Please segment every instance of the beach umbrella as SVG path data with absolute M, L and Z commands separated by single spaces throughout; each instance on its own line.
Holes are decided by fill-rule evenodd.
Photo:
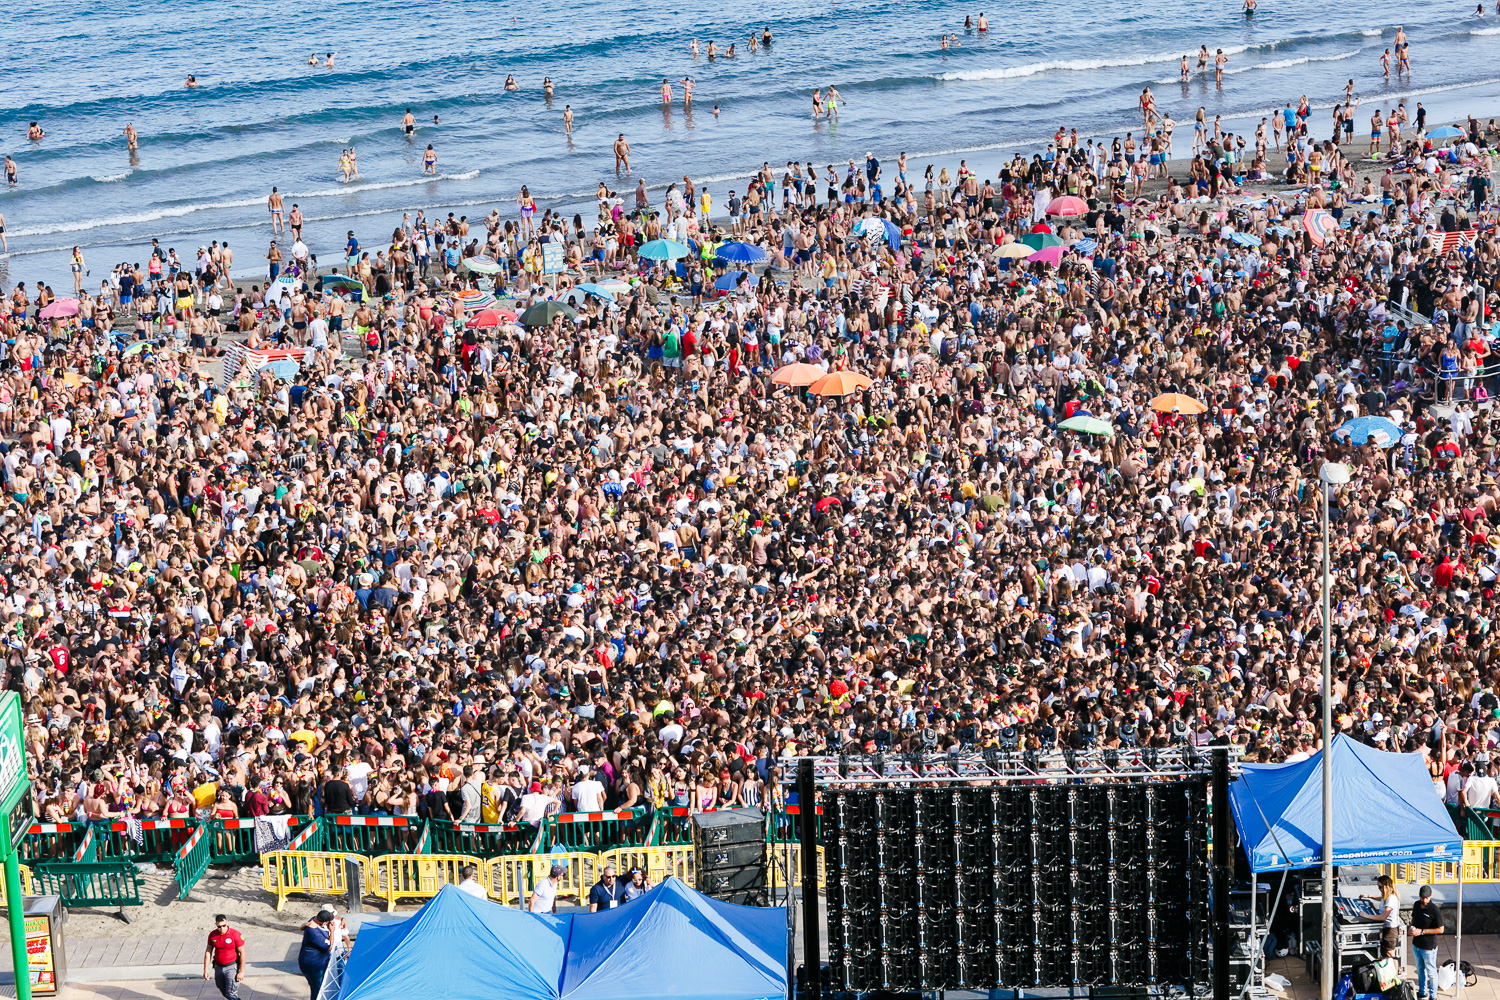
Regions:
M 748 279 L 754 276 L 747 270 L 734 270 L 726 273 L 715 281 L 714 288 L 721 291 L 732 291 L 737 288 L 742 278 Z
M 1197 415 L 1207 411 L 1206 405 L 1191 397 L 1178 393 L 1164 393 L 1151 399 L 1150 404 L 1155 410 L 1166 413 Z
M 1402 433 L 1399 426 L 1387 418 L 1378 416 L 1365 416 L 1352 419 L 1340 426 L 1336 432 L 1336 436 L 1348 438 L 1355 446 L 1371 442 L 1382 448 L 1389 448 L 1401 439 Z
M 1262 240 L 1254 235 L 1249 233 L 1241 232 L 1232 232 L 1228 237 L 1230 241 L 1242 246 L 1251 247 L 1258 247 L 1262 245 Z
M 611 302 L 615 301 L 616 297 L 613 292 L 599 284 L 593 283 L 583 283 L 575 286 L 575 290 L 582 292 L 587 295 L 593 296 L 604 301 Z
M 503 271 L 505 266 L 482 255 L 463 259 L 462 265 L 464 269 L 475 273 L 488 274 L 494 274 Z
M 42 309 L 39 315 L 41 319 L 46 320 L 63 317 L 76 316 L 79 312 L 79 301 L 74 298 L 58 298 Z
M 470 328 L 480 329 L 485 328 L 496 328 L 508 322 L 514 322 L 517 318 L 516 314 L 508 310 L 485 309 L 476 313 L 468 321 L 466 325 Z
M 643 244 L 638 251 L 638 255 L 651 260 L 668 261 L 680 259 L 689 256 L 691 252 L 687 246 L 674 240 L 664 239 L 656 239 Z
M 1064 241 L 1050 233 L 1032 233 L 1022 238 L 1020 242 L 1030 247 L 1034 252 L 1052 247 L 1059 247 L 1064 245 Z
M 1316 245 L 1323 246 L 1327 240 L 1338 228 L 1338 222 L 1329 212 L 1319 209 L 1309 209 L 1302 215 L 1302 223 Z
M 1035 252 L 1026 258 L 1027 262 L 1034 263 L 1045 263 L 1055 266 L 1059 264 L 1065 248 L 1059 245 L 1046 247 Z
M 716 259 L 733 263 L 746 264 L 763 263 L 769 259 L 768 254 L 760 248 L 752 244 L 741 242 L 729 242 L 719 246 L 715 252 Z
M 294 359 L 280 359 L 275 361 L 268 362 L 260 367 L 257 372 L 269 370 L 273 377 L 282 379 L 290 383 L 299 371 L 299 363 Z
M 827 374 L 809 385 L 809 392 L 821 396 L 847 396 L 869 388 L 874 384 L 868 376 L 849 370 L 840 370 Z
M 854 233 L 860 237 L 883 236 L 886 228 L 882 225 L 882 219 L 870 217 L 858 221 L 854 227 Z
M 575 319 L 577 314 L 573 308 L 562 302 L 551 300 L 536 303 L 524 312 L 520 318 L 522 324 L 528 327 L 544 327 L 550 325 L 557 316 L 564 316 L 570 319 Z
M 1057 424 L 1058 428 L 1085 434 L 1109 437 L 1113 437 L 1115 432 L 1113 427 L 1108 421 L 1092 416 L 1079 416 L 1075 415 Z
M 324 291 L 354 291 L 362 293 L 366 290 L 364 284 L 356 278 L 341 275 L 330 275 L 321 279 Z
M 1047 216 L 1068 217 L 1085 216 L 1089 210 L 1087 202 L 1078 197 L 1069 195 L 1053 199 L 1046 207 Z
M 1098 247 L 1097 241 L 1087 238 L 1075 240 L 1070 247 L 1077 253 L 1087 256 L 1091 256 L 1097 251 Z
M 1268 231 L 1276 235 L 1287 237 L 1293 235 L 1294 230 L 1290 227 L 1282 225 L 1268 227 Z
M 883 218 L 880 220 L 883 225 L 888 245 L 892 250 L 899 250 L 903 236 L 902 231 L 899 226 L 889 220 Z
M 1032 253 L 1036 252 L 1034 248 L 1027 244 L 1020 242 L 1013 242 L 1002 246 L 999 251 L 999 256 L 1003 258 L 1009 258 L 1016 259 L 1029 257 Z
M 1465 136 L 1465 131 L 1451 126 L 1441 126 L 1431 130 L 1425 134 L 1427 138 L 1438 140 L 1444 139 L 1459 138 Z
M 779 368 L 771 375 L 772 384 L 791 386 L 810 386 L 825 376 L 825 372 L 818 366 L 805 363 L 792 363 Z
M 121 352 L 123 356 L 128 356 L 140 353 L 143 351 L 149 350 L 150 346 L 149 342 L 145 341 L 138 341 L 128 346 Z

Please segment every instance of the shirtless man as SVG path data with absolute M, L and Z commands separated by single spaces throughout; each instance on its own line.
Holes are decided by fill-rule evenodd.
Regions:
M 7 154 L 4 159 L 4 170 L 7 183 L 9 187 L 14 187 L 18 185 L 17 172 L 17 167 L 14 160 Z
M 303 226 L 303 216 L 298 205 L 294 203 L 288 217 L 288 221 L 294 240 L 301 239 L 301 235 Z
M 572 134 L 574 116 L 570 105 L 565 105 L 563 117 L 565 129 L 565 133 Z
M 834 86 L 830 84 L 827 89 L 825 100 L 826 113 L 836 120 L 839 118 L 839 103 L 846 103 Z
M 977 23 L 977 30 L 981 33 L 987 32 L 989 26 L 985 14 L 981 13 L 979 16 Z
M 138 141 L 138 135 L 132 124 L 128 122 L 123 131 L 127 141 L 127 147 L 129 151 L 136 152 Z
M 307 65 L 312 66 L 317 66 L 321 65 L 319 58 L 315 53 L 311 53 Z
M 284 232 L 282 217 L 283 213 L 283 199 L 274 185 L 272 191 L 268 198 L 268 209 L 272 218 L 274 232 L 279 234 Z
M 613 146 L 616 164 L 616 173 L 619 174 L 623 165 L 624 172 L 629 173 L 630 169 L 630 163 L 629 158 L 630 146 L 621 132 Z
M 404 134 L 410 135 L 414 132 L 415 126 L 415 120 L 410 108 L 407 108 L 402 120 L 402 127 Z

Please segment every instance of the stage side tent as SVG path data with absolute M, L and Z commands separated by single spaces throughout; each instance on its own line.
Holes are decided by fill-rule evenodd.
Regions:
M 1448 816 L 1420 755 L 1383 752 L 1341 735 L 1335 737 L 1332 748 L 1334 865 L 1365 865 L 1447 860 L 1456 862 L 1462 857 L 1463 843 Z M 1317 867 L 1322 861 L 1322 751 L 1301 762 L 1275 765 L 1246 764 L 1229 789 L 1233 815 L 1253 871 L 1266 872 Z
M 671 877 L 636 900 L 614 909 L 575 916 L 561 986 L 561 1000 L 733 1000 L 767 1000 L 784 997 L 786 990 L 787 910 L 741 906 L 710 899 Z
M 357 936 L 339 986 L 339 1000 L 557 1000 L 571 916 L 537 916 L 470 896 L 448 885 L 411 918 L 394 924 L 368 923 Z

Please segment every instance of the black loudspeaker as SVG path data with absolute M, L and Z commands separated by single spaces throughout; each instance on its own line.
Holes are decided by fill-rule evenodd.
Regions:
M 727 902 L 764 906 L 769 904 L 767 884 L 766 828 L 764 815 L 755 807 L 695 814 L 693 820 L 697 890 Z

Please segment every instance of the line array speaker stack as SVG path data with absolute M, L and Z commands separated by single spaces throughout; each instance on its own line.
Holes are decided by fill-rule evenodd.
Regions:
M 1207 781 L 1191 779 L 1168 782 L 823 789 L 830 974 L 834 991 L 1180 986 L 1207 980 L 1209 909 Z
M 766 822 L 759 808 L 741 808 L 694 814 L 693 821 L 697 890 L 721 900 L 747 905 L 768 906 L 767 873 Z

